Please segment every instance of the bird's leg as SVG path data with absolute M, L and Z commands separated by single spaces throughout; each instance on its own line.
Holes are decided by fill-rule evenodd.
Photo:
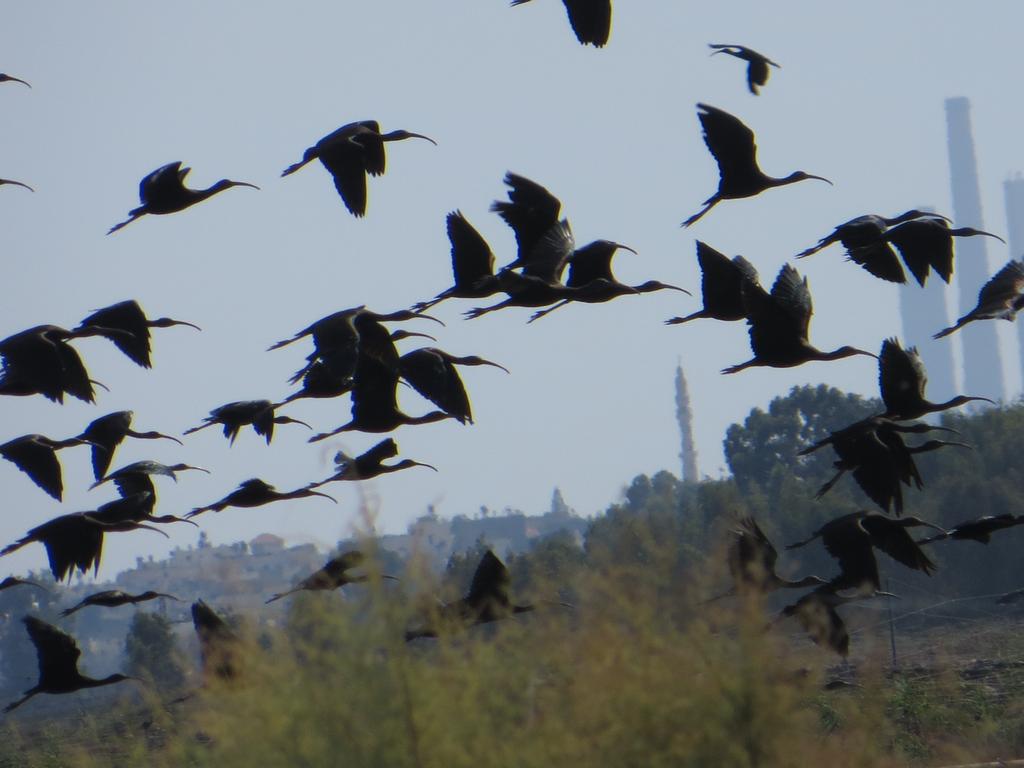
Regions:
M 721 200 L 716 196 L 706 201 L 702 209 L 682 223 L 681 226 L 685 228 L 690 226 L 701 218 L 713 207 Z
M 726 375 L 737 373 L 749 367 L 756 366 L 760 364 L 756 359 L 752 359 L 743 363 L 722 369 L 721 373 Z
M 121 229 L 147 213 L 145 210 L 135 209 L 129 212 L 129 218 L 124 221 L 117 224 L 107 231 L 107 235 L 111 234 Z
M 527 322 L 531 323 L 544 316 L 569 303 L 569 299 L 565 299 L 549 308 L 535 312 Z
M 815 499 L 820 499 L 834 486 L 847 470 L 844 468 L 840 468 L 833 478 L 824 484 L 815 495 Z
M 4 712 L 8 713 L 20 706 L 35 695 L 41 692 L 38 688 L 34 688 L 25 692 L 25 695 L 20 699 L 10 704 L 4 708 Z

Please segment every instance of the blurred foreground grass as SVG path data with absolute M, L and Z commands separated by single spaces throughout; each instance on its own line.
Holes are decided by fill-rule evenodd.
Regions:
M 645 768 L 703 766 L 737 768 L 938 765 L 1024 756 L 1024 674 L 1011 667 L 996 677 L 964 678 L 950 658 L 908 675 L 889 677 L 885 637 L 877 627 L 856 633 L 857 687 L 827 691 L 821 686 L 834 676 L 838 658 L 810 644 L 791 620 L 767 627 L 777 607 L 732 599 L 703 603 L 718 586 L 682 584 L 668 557 L 640 568 L 594 567 L 578 571 L 571 586 L 575 609 L 541 604 L 536 612 L 441 639 L 404 642 L 403 633 L 430 604 L 435 586 L 426 576 L 395 589 L 379 582 L 347 594 L 301 593 L 292 598 L 284 627 L 257 626 L 259 617 L 249 617 L 243 679 L 229 686 L 210 679 L 194 698 L 168 706 L 152 691 L 135 697 L 125 688 L 116 706 L 92 706 L 86 715 L 56 722 L 11 717 L 0 723 L 0 767 L 151 767 L 412 768 L 604 766 Z M 516 600 L 554 600 L 560 585 L 549 584 Z M 845 611 L 852 626 L 859 624 L 857 611 Z

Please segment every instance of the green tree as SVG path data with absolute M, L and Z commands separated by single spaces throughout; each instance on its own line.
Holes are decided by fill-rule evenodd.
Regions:
M 184 673 L 179 652 L 170 622 L 163 615 L 139 611 L 135 613 L 125 639 L 125 651 L 128 661 L 128 670 L 129 674 L 152 680 L 159 688 L 172 689 L 180 687 L 184 681 Z

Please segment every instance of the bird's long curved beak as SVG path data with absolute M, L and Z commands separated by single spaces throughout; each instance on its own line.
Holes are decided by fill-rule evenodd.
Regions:
M 506 367 L 498 363 L 481 358 L 477 358 L 475 362 L 478 365 L 485 365 L 498 368 L 509 374 L 512 373 Z
M 276 423 L 295 423 L 300 424 L 306 427 L 311 430 L 312 426 L 305 422 L 291 417 L 285 416 L 281 416 L 274 419 Z
M 438 472 L 437 468 L 434 466 L 426 463 L 410 460 L 410 466 L 419 466 L 429 468 L 436 472 Z
M 172 325 L 179 325 L 191 327 L 198 331 L 202 331 L 201 327 L 192 323 L 185 321 L 176 320 L 168 318 L 169 324 Z M 258 187 L 255 188 L 259 189 Z
M 617 248 L 619 249 L 628 251 L 632 253 L 637 254 L 636 250 L 630 247 L 620 243 L 616 243 Z
M 392 341 L 397 341 L 405 338 L 414 337 L 420 337 L 429 339 L 436 342 L 436 338 L 428 334 L 417 332 L 399 331 L 395 333 L 401 334 L 399 338 L 395 338 L 393 337 Z
M 807 178 L 812 179 L 820 180 L 825 182 L 833 186 L 835 185 L 827 178 L 811 174 L 807 174 Z
M 420 134 L 408 132 L 408 137 L 420 138 L 428 141 L 437 147 L 437 142 L 431 138 L 427 136 Z
M 691 296 L 693 295 L 690 291 L 684 288 L 669 284 L 662 283 L 662 289 L 669 289 L 679 291 Z
M 36 191 L 30 186 L 24 183 L 17 181 L 5 179 L 0 180 L 0 184 L 9 184 L 19 186 L 27 189 L 32 192 Z
M 250 183 L 237 181 L 232 181 L 228 180 L 230 181 L 230 186 L 242 186 L 252 188 L 258 190 L 262 189 L 258 186 Z
M 169 439 L 183 446 L 183 442 L 179 439 L 173 436 L 155 432 L 153 435 L 154 438 L 158 438 Z
M 321 492 L 309 490 L 308 488 L 304 490 L 308 492 L 304 495 L 314 496 L 312 495 L 319 496 L 326 498 L 330 500 L 334 503 L 338 503 L 335 498 L 327 494 Z
M 416 312 L 415 314 L 417 318 L 422 318 L 431 320 L 443 326 L 446 324 L 441 320 L 435 317 L 422 312 Z
M 210 470 L 201 467 L 188 465 L 184 465 L 180 471 L 187 470 L 194 470 L 201 471 L 208 474 L 211 474 Z
M 196 527 L 200 527 L 191 520 L 184 517 L 180 517 L 171 515 L 164 515 L 159 517 L 153 517 L 145 518 L 152 521 L 161 523 L 180 522 L 184 522 L 192 525 Z
M 33 88 L 28 82 L 16 77 L 10 76 L 9 75 L 5 76 L 6 81 L 11 81 L 20 83 L 25 85 L 30 88 Z
M 994 238 L 998 240 L 1004 244 L 1006 244 L 1006 240 L 1003 238 L 993 233 L 977 230 L 976 234 L 988 236 Z

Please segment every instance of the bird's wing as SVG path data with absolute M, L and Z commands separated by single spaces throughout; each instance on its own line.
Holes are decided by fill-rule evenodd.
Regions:
M 181 169 L 181 161 L 165 164 L 144 177 L 140 182 L 139 191 L 140 200 L 144 206 L 162 197 L 173 196 L 179 193 L 183 188 L 183 179 L 190 169 Z
M 821 533 L 822 542 L 827 552 L 839 562 L 841 574 L 836 581 L 840 589 L 858 587 L 865 583 L 879 589 L 879 579 L 877 561 L 873 553 L 871 539 L 868 533 L 860 525 L 863 515 L 852 514 L 844 517 L 846 523 L 824 526 Z
M 82 320 L 78 327 L 96 327 L 124 331 L 124 333 L 104 334 L 117 348 L 134 362 L 144 368 L 151 368 L 151 337 L 145 314 L 137 302 L 133 300 L 127 300 L 94 312 Z
M 84 402 L 93 403 L 96 399 L 89 374 L 76 350 L 67 343 L 59 340 L 56 344 L 56 350 L 60 363 L 62 388 L 68 393 Z
M 367 130 L 356 134 L 356 141 L 363 150 L 363 163 L 367 172 L 375 177 L 384 173 L 386 168 L 386 156 L 383 142 L 380 138 L 380 127 L 378 121 L 377 120 L 360 121 L 355 124 Z
M 155 497 L 155 487 L 150 475 L 142 472 L 126 472 L 123 474 L 117 473 L 111 478 L 114 482 L 122 498 L 131 496 L 138 493 L 145 492 L 149 492 Z
M 326 563 L 323 570 L 332 575 L 337 575 L 343 572 L 359 566 L 365 561 L 365 555 L 361 552 L 357 550 L 352 550 L 341 554 Z
M 62 479 L 60 463 L 54 450 L 44 445 L 31 441 L 23 441 L 0 447 L 0 455 L 9 460 L 30 477 L 34 483 L 55 499 L 61 500 L 62 494 Z
M 351 397 L 351 411 L 353 419 L 358 422 L 372 421 L 378 418 L 380 413 L 390 413 L 397 409 L 397 395 L 398 373 L 396 368 L 376 358 L 361 354 L 357 363 Z
M 56 402 L 62 402 L 64 393 L 62 356 L 58 348 L 59 343 L 41 336 L 26 336 L 18 334 L 0 342 L 0 352 L 4 359 L 3 371 L 5 376 L 30 384 L 35 391 Z
M 505 174 L 504 183 L 510 187 L 508 194 L 509 201 L 497 201 L 492 204 L 491 210 L 497 213 L 514 231 L 518 249 L 518 257 L 516 261 L 521 265 L 529 263 L 532 251 L 551 226 L 557 223 L 562 203 L 544 187 L 522 176 L 509 172 Z
M 992 277 L 979 291 L 978 308 L 985 310 L 991 309 L 995 310 L 1009 308 L 1024 291 L 1024 261 L 1011 260 Z
M 366 168 L 363 150 L 346 142 L 339 142 L 321 151 L 319 159 L 332 176 L 337 191 L 349 212 L 358 217 L 364 216 L 366 211 L 367 192 L 366 183 Z
M 510 575 L 506 567 L 502 562 L 491 550 L 487 550 L 480 561 L 474 574 L 466 600 L 472 605 L 492 598 L 504 603 L 509 602 Z
M 941 265 L 945 263 L 948 251 L 949 274 L 952 270 L 952 237 L 940 227 L 935 225 L 933 219 L 920 219 L 905 222 L 889 229 L 885 235 L 885 239 L 894 244 L 899 251 L 906 265 L 920 285 L 924 286 L 930 269 L 934 265 Z M 941 271 L 937 266 L 936 271 Z
M 702 274 L 702 293 L 705 309 L 713 312 L 717 315 L 741 318 L 744 314 L 742 294 L 742 285 L 744 281 L 757 282 L 757 272 L 747 260 L 737 255 L 736 260 L 731 260 L 722 253 L 698 240 L 697 245 L 697 257 Z
M 789 318 L 793 328 L 800 334 L 801 338 L 807 339 L 810 319 L 813 312 L 813 307 L 808 285 L 806 278 L 801 278 L 798 272 L 787 263 L 781 270 L 772 289 L 771 296 L 777 306 Z
M 455 366 L 430 349 L 426 348 L 407 353 L 399 359 L 400 375 L 421 395 L 464 423 L 472 418 L 468 394 Z
M 617 245 L 605 242 L 597 241 L 575 251 L 569 259 L 569 274 L 566 282 L 567 286 L 576 288 L 585 286 L 597 280 L 603 280 L 613 283 L 617 282 L 612 271 L 611 263 L 617 249 Z
M 921 549 L 904 526 L 895 521 L 878 516 L 867 516 L 861 521 L 861 525 L 871 537 L 872 544 L 897 561 L 909 568 L 922 571 L 929 575 L 936 566 Z
M 883 342 L 879 358 L 879 388 L 883 402 L 889 412 L 900 414 L 907 410 L 901 405 L 922 400 L 927 382 L 927 375 L 922 361 L 915 346 L 904 350 L 894 337 Z
M 359 463 L 369 463 L 373 465 L 380 464 L 383 460 L 394 457 L 398 454 L 398 448 L 393 438 L 387 438 L 374 446 L 356 458 L 355 461 Z
M 55 627 L 33 616 L 27 616 L 23 619 L 31 641 L 36 647 L 39 670 L 39 686 L 45 688 L 51 685 L 58 688 L 79 676 L 77 665 L 81 652 L 73 638 Z
M 495 257 L 487 242 L 469 222 L 459 210 L 447 215 L 447 231 L 451 246 L 451 256 L 454 279 L 457 286 L 471 286 L 480 279 L 493 274 Z
M 847 247 L 847 253 L 848 259 L 859 265 L 872 275 L 887 281 L 901 284 L 906 282 L 905 274 L 895 253 L 889 243 L 883 241 L 866 245 Z
M 748 59 L 747 76 L 747 81 L 750 92 L 756 95 L 759 87 L 765 85 L 769 76 L 769 67 L 766 59 L 758 56 L 752 56 Z
M 570 24 L 577 38 L 582 45 L 590 44 L 596 47 L 603 47 L 609 40 L 612 13 L 611 0 L 563 0 L 566 8 Z
M 753 131 L 734 116 L 722 110 L 706 104 L 698 104 L 698 116 L 702 126 L 705 143 L 718 164 L 721 178 L 720 189 L 731 187 L 734 180 L 745 179 L 752 168 L 757 168 L 756 153 L 757 149 Z

